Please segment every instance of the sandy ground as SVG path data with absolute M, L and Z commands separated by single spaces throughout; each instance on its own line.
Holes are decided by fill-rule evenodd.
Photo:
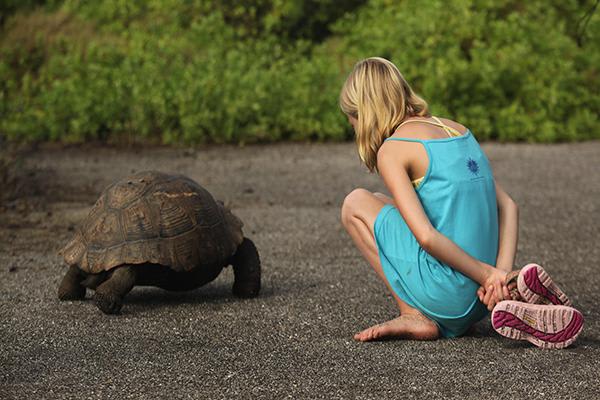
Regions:
M 574 346 L 562 351 L 542 351 L 524 342 L 512 342 L 494 333 L 486 319 L 470 334 L 461 338 L 431 342 L 393 341 L 364 344 L 351 340 L 357 330 L 395 316 L 395 308 L 390 296 L 351 244 L 338 221 L 343 196 L 356 187 L 384 191 L 380 181 L 360 166 L 352 144 L 285 145 L 186 149 L 145 148 L 124 150 L 105 147 L 41 148 L 29 154 L 17 168 L 22 177 L 15 198 L 6 200 L 0 213 L 0 399 L 204 398 L 209 399 L 252 398 L 278 399 L 423 398 L 499 399 L 516 398 L 600 398 L 600 314 L 598 304 L 600 246 L 600 142 L 562 145 L 484 145 L 498 179 L 521 207 L 521 222 L 518 266 L 534 261 L 543 264 L 587 318 L 584 331 Z M 227 268 L 215 282 L 192 292 L 176 294 L 153 288 L 135 288 L 128 296 L 121 316 L 104 316 L 89 300 L 81 302 L 59 302 L 55 292 L 66 267 L 57 254 L 108 182 L 146 168 L 187 174 L 210 190 L 218 198 L 228 201 L 245 223 L 245 233 L 255 241 L 261 253 L 264 279 L 261 297 L 242 301 L 231 296 L 232 270 Z

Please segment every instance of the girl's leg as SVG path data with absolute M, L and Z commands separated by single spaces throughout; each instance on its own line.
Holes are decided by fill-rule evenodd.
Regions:
M 393 204 L 393 200 L 380 193 L 372 193 L 364 189 L 355 189 L 346 198 L 343 203 L 341 217 L 343 225 L 364 257 L 368 261 L 380 278 L 385 284 L 397 303 L 400 313 L 400 317 L 369 328 L 355 335 L 355 340 L 366 341 L 388 337 L 400 337 L 427 340 L 436 339 L 439 335 L 437 325 L 416 309 L 408 305 L 395 294 L 386 278 L 381 265 L 374 237 L 374 223 L 379 212 L 386 203 Z

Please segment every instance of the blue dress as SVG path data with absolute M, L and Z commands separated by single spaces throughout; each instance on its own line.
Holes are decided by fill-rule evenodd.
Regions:
M 472 257 L 491 265 L 495 265 L 498 248 L 498 220 L 495 185 L 489 162 L 472 133 L 468 131 L 463 135 L 442 139 L 423 140 L 391 137 L 387 139 L 423 143 L 429 158 L 429 166 L 423 179 L 415 190 L 432 225 Z M 437 324 L 443 337 L 453 337 L 461 335 L 473 324 L 487 315 L 487 309 L 479 300 L 476 293 L 479 286 L 476 282 L 430 255 L 421 247 L 399 212 L 393 205 L 387 204 L 379 211 L 374 226 L 375 240 L 385 276 L 398 297 L 411 306 L 417 309 Z

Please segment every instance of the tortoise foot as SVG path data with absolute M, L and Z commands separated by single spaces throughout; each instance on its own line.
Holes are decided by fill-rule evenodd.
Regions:
M 83 274 L 81 272 L 76 266 L 71 265 L 68 270 L 61 282 L 58 289 L 58 296 L 61 301 L 80 300 L 84 298 L 86 293 L 86 288 L 81 283 L 83 278 Z
M 108 314 L 117 314 L 120 312 L 122 305 L 122 299 L 118 296 L 113 294 L 105 293 L 101 293 L 95 292 L 93 299 L 95 304 L 103 313 Z
M 258 252 L 253 242 L 249 238 L 244 238 L 243 242 L 239 246 L 232 262 L 235 278 L 234 284 L 232 290 L 235 296 L 243 298 L 249 298 L 258 296 L 261 285 L 261 266 Z
M 245 298 L 252 298 L 258 296 L 261 287 L 258 287 L 254 284 L 234 284 L 232 292 L 236 297 Z
M 58 292 L 58 296 L 61 301 L 68 301 L 81 300 L 85 298 L 86 288 L 80 285 L 73 287 L 60 287 Z

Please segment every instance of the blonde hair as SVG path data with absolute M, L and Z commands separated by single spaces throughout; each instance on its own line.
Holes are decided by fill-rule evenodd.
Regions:
M 357 145 L 360 159 L 372 172 L 377 169 L 377 152 L 384 140 L 392 134 L 401 122 L 410 117 L 417 116 L 426 117 L 430 116 L 427 103 L 422 98 L 415 94 L 396 66 L 388 60 L 378 57 L 372 57 L 358 62 L 348 77 L 340 93 L 339 104 L 342 111 L 347 115 L 357 119 L 358 123 L 355 128 Z

